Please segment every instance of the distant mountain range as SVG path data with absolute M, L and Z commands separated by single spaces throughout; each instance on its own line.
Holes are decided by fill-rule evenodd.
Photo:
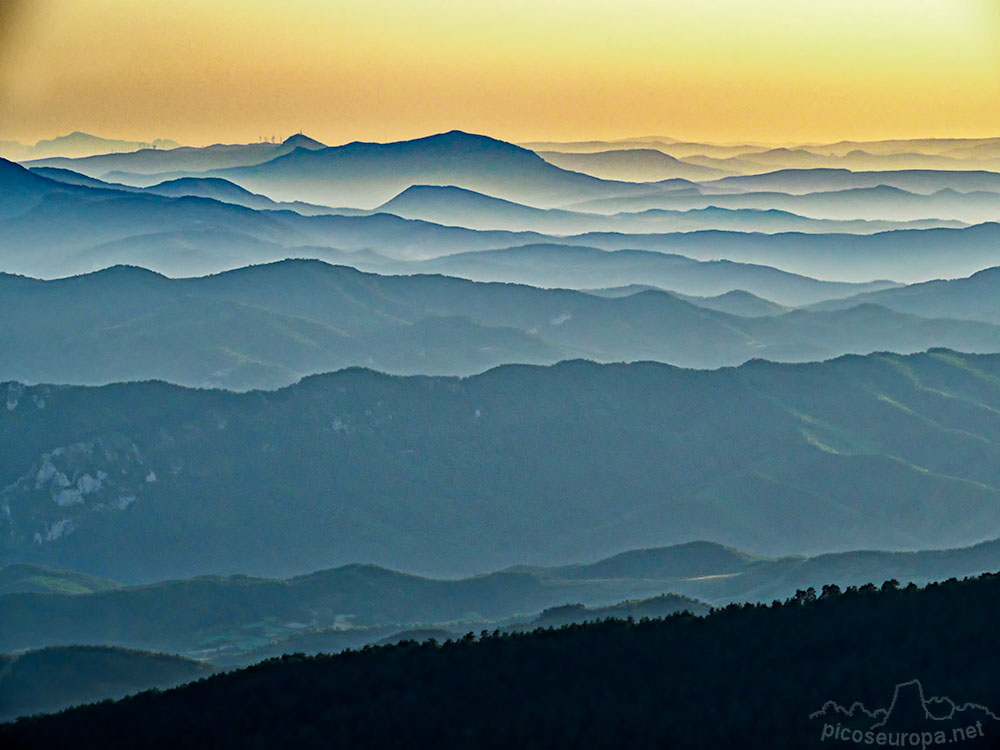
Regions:
M 404 263 L 358 264 L 386 272 L 409 273 L 441 273 L 482 281 L 503 281 L 547 287 L 594 288 L 604 284 L 615 285 L 644 284 L 695 295 L 708 296 L 740 289 L 788 305 L 808 304 L 810 299 L 818 300 L 898 286 L 891 281 L 853 282 L 822 281 L 769 267 L 723 260 L 697 261 L 665 250 L 669 243 L 664 236 L 628 236 L 637 245 L 645 244 L 662 250 L 615 250 L 622 235 L 592 233 L 585 237 L 596 245 L 572 244 L 571 239 L 558 238 L 543 244 L 527 244 L 502 249 L 453 254 L 423 261 Z M 729 238 L 737 245 L 739 235 L 707 232 L 675 237 L 678 243 L 709 258 L 713 249 Z M 774 244 L 779 247 L 791 245 L 792 236 L 783 236 L 784 242 Z
M 1000 297 L 997 293 L 997 285 L 1000 281 L 1000 269 L 992 268 L 979 272 L 968 278 L 931 281 L 897 289 L 863 294 L 840 301 L 831 301 L 817 304 L 817 309 L 834 309 L 851 306 L 858 303 L 873 303 L 898 311 L 930 317 L 945 313 L 953 317 L 994 323 L 1000 321 Z
M 545 238 L 535 233 L 497 232 L 488 233 L 405 220 L 394 216 L 304 216 L 292 211 L 259 211 L 202 197 L 173 197 L 69 184 L 42 177 L 10 162 L 0 161 L 0 181 L 6 198 L 0 206 L 0 243 L 5 271 L 53 275 L 92 270 L 120 262 L 144 265 L 179 276 L 202 273 L 288 257 L 290 247 L 312 246 L 311 255 L 341 257 L 344 250 L 384 249 L 400 257 L 418 257 L 459 250 L 502 247 Z
M 324 205 L 369 208 L 379 205 L 413 184 L 453 185 L 500 197 L 545 207 L 592 198 L 676 187 L 669 182 L 638 187 L 634 183 L 603 180 L 553 166 L 529 150 L 487 137 L 454 131 L 409 141 L 385 144 L 355 143 L 330 148 L 297 135 L 282 144 L 256 144 L 109 155 L 77 160 L 48 159 L 25 162 L 30 167 L 60 167 L 101 179 L 136 185 L 148 185 L 151 174 L 157 181 L 180 177 L 221 177 L 277 200 L 303 200 Z
M 259 210 L 291 210 L 304 215 L 330 214 L 355 215 L 365 213 L 359 210 L 339 209 L 299 202 L 279 203 L 261 195 L 250 193 L 237 185 L 221 178 L 187 177 L 167 180 L 141 188 L 123 184 L 107 182 L 65 169 L 53 167 L 32 167 L 30 172 L 61 183 L 136 193 L 143 193 L 174 197 L 202 197 Z
M 32 167 L 31 173 L 67 184 L 177 197 L 188 196 L 205 197 L 258 210 L 292 210 L 304 215 L 366 215 L 384 213 L 441 224 L 488 230 L 530 231 L 570 234 L 588 231 L 608 231 L 665 232 L 725 229 L 773 233 L 795 231 L 812 232 L 842 232 L 863 234 L 903 228 L 958 228 L 966 225 L 957 220 L 925 219 L 903 221 L 815 219 L 776 209 L 728 209 L 711 206 L 698 209 L 672 210 L 656 209 L 612 215 L 555 209 L 540 209 L 451 186 L 412 186 L 381 206 L 371 210 L 327 207 L 298 201 L 281 203 L 248 191 L 227 180 L 208 177 L 187 177 L 168 180 L 141 188 L 98 180 L 69 170 L 52 167 Z M 699 193 L 694 189 L 671 191 L 675 194 Z
M 417 185 L 407 189 L 374 211 L 394 214 L 401 217 L 486 230 L 525 230 L 558 234 L 574 234 L 593 231 L 639 232 L 681 232 L 714 229 L 726 229 L 745 232 L 871 233 L 905 228 L 964 227 L 960 221 L 930 219 L 907 222 L 815 219 L 780 210 L 755 208 L 731 209 L 707 205 L 703 208 L 680 210 L 653 209 L 607 215 L 557 209 L 539 209 L 495 198 L 459 188 Z M 671 195 L 690 192 L 681 190 L 665 194 Z M 712 198 L 705 198 L 703 202 L 711 204 Z
M 766 151 L 725 158 L 697 157 L 688 157 L 689 161 L 699 166 L 748 174 L 765 172 L 777 169 L 799 168 L 812 169 L 830 169 L 845 168 L 853 171 L 894 170 L 904 169 L 962 171 L 994 170 L 1000 167 L 1000 151 L 995 151 L 984 158 L 971 153 L 962 156 L 937 154 L 925 154 L 905 151 L 879 154 L 857 149 L 841 154 L 822 153 L 810 148 L 779 148 Z
M 682 211 L 710 208 L 772 210 L 780 210 L 806 217 L 836 221 L 929 221 L 933 218 L 942 221 L 982 222 L 1000 219 L 996 193 L 988 191 L 975 191 L 964 193 L 948 188 L 929 194 L 920 194 L 885 185 L 873 187 L 830 190 L 821 188 L 816 192 L 793 194 L 773 191 L 726 194 L 715 194 L 699 191 L 677 191 L 669 194 L 651 193 L 644 195 L 587 201 L 572 207 L 577 211 L 609 214 L 646 211 L 653 209 Z
M 665 252 L 638 250 L 603 250 L 596 247 L 547 243 L 455 254 L 439 258 L 405 263 L 361 258 L 354 264 L 393 273 L 440 273 L 480 281 L 498 281 L 554 288 L 593 288 L 601 284 L 624 285 L 636 284 L 699 296 L 714 296 L 739 289 L 791 306 L 898 286 L 894 282 L 882 281 L 855 283 L 824 281 L 785 272 L 771 267 L 720 260 L 695 261 L 683 256 Z
M 791 308 L 786 307 L 741 290 L 735 290 L 714 296 L 702 296 L 684 295 L 675 292 L 671 293 L 698 306 L 743 317 L 754 317 L 774 315 L 790 312 Z M 599 289 L 581 290 L 594 295 L 611 298 L 620 298 L 647 291 L 667 291 L 654 286 L 634 284 L 624 286 Z
M 703 296 L 676 295 L 698 306 L 743 317 L 756 317 L 776 315 L 791 312 L 789 308 L 757 296 L 743 290 L 733 290 L 719 295 L 707 297 Z
M 564 153 L 556 151 L 536 151 L 543 159 L 562 168 L 580 172 L 604 179 L 621 180 L 635 182 L 651 182 L 668 179 L 708 180 L 734 174 L 737 170 L 719 169 L 686 162 L 655 149 L 639 148 L 626 150 L 614 150 L 585 153 Z
M 706 614 L 710 605 L 781 600 L 794 596 L 796 591 L 836 584 L 845 588 L 895 579 L 903 585 L 977 575 L 997 569 L 1000 541 L 993 540 L 970 548 L 912 552 L 856 551 L 807 557 L 764 558 L 708 542 L 692 542 L 669 547 L 628 551 L 596 562 L 553 567 L 520 566 L 482 576 L 452 580 L 434 580 L 368 565 L 350 565 L 282 580 L 238 576 L 193 578 L 138 586 L 122 586 L 107 582 L 91 591 L 37 591 L 29 586 L 0 594 L 0 610 L 6 626 L 0 638 L 0 650 L 20 650 L 74 643 L 174 651 L 223 665 L 243 664 L 272 655 L 302 651 L 332 651 L 401 637 L 398 633 L 431 631 L 440 639 L 486 629 L 525 630 L 612 617 L 661 617 L 677 611 Z M 0 568 L 0 578 L 9 579 L 31 569 L 36 577 L 75 581 L 85 575 L 21 565 Z
M 1000 164 L 1000 139 L 923 139 L 859 142 L 845 141 L 829 144 L 792 144 L 775 147 L 758 144 L 727 145 L 685 142 L 663 137 L 652 138 L 560 143 L 532 143 L 522 144 L 559 164 L 598 176 L 615 175 L 626 180 L 630 174 L 672 174 L 684 177 L 683 170 L 704 169 L 734 172 L 750 175 L 790 168 L 845 168 L 857 171 L 906 169 L 967 170 L 996 171 Z
M 367 565 L 351 565 L 284 580 L 253 578 L 242 576 L 193 578 L 83 595 L 11 594 L 0 596 L 0 609 L 7 625 L 0 639 L 0 649 L 7 651 L 63 644 L 116 645 L 178 652 L 219 663 L 249 663 L 263 654 L 301 651 L 305 642 L 326 639 L 328 651 L 370 643 L 402 630 L 423 624 L 449 630 L 528 624 L 545 608 L 577 602 L 611 606 L 632 592 L 660 597 L 663 580 L 622 579 L 613 581 L 556 579 L 537 574 L 504 572 L 457 580 L 434 580 Z M 686 597 L 669 594 L 661 615 L 686 610 L 700 615 L 709 611 L 706 605 Z
M 948 188 L 962 192 L 981 191 L 1000 192 L 1000 172 L 993 171 L 915 170 L 852 171 L 847 169 L 812 168 L 808 169 L 785 169 L 758 175 L 724 177 L 705 184 L 724 190 L 736 190 L 744 192 L 767 190 L 796 194 L 815 192 L 821 190 L 866 188 L 887 186 L 922 194 L 929 194 Z
M 60 167 L 101 179 L 142 187 L 178 177 L 222 177 L 276 200 L 368 208 L 381 204 L 412 185 L 451 185 L 542 208 L 564 208 L 581 201 L 675 190 L 698 181 L 709 192 L 779 191 L 789 194 L 886 186 L 927 194 L 947 189 L 963 192 L 1000 190 L 996 165 L 1000 163 L 1000 149 L 991 141 L 971 141 L 967 147 L 977 154 L 997 153 L 978 168 L 943 154 L 878 154 L 856 149 L 839 154 L 825 153 L 818 147 L 769 150 L 757 147 L 705 147 L 718 155 L 687 154 L 687 161 L 662 152 L 663 147 L 680 148 L 683 144 L 651 140 L 631 143 L 636 148 L 584 153 L 542 152 L 546 161 L 531 151 L 495 139 L 454 131 L 411 141 L 385 144 L 354 143 L 330 148 L 301 134 L 280 143 L 156 150 L 73 159 L 44 159 L 27 162 L 31 167 Z M 917 219 L 962 217 L 920 215 Z M 748 169 L 753 175 L 731 175 Z M 866 167 L 865 159 L 877 163 Z
M 889 172 L 901 170 L 947 172 L 978 171 L 996 172 L 1000 165 L 1000 139 L 931 139 L 907 141 L 849 142 L 781 146 L 697 144 L 658 137 L 618 141 L 553 144 L 524 144 L 554 165 L 602 179 L 625 182 L 654 182 L 673 179 L 708 180 L 735 174 L 754 176 L 779 170 Z M 199 174 L 212 170 L 257 165 L 299 149 L 319 151 L 325 145 L 300 133 L 280 143 L 217 145 L 204 148 L 182 148 L 170 140 L 147 143 L 108 140 L 82 133 L 75 133 L 28 147 L 16 142 L 0 142 L 0 157 L 46 166 L 74 169 L 90 176 L 144 186 L 150 184 L 147 176 L 154 175 L 156 181 Z M 349 144 L 347 148 L 380 144 Z
M 322 144 L 304 135 L 295 135 L 280 143 L 260 143 L 231 145 L 219 144 L 206 147 L 172 147 L 140 150 L 133 153 L 100 153 L 82 158 L 63 158 L 59 157 L 18 159 L 31 167 L 55 167 L 68 169 L 93 177 L 115 181 L 116 173 L 123 172 L 145 175 L 178 172 L 201 172 L 213 169 L 258 164 L 286 154 L 298 148 L 308 150 L 326 147 Z
M 745 143 L 723 144 L 687 141 L 665 136 L 648 136 L 627 139 L 560 142 L 527 142 L 519 145 L 534 150 L 549 150 L 564 153 L 590 153 L 599 151 L 644 148 L 653 148 L 682 157 L 700 154 L 720 157 L 762 153 L 780 148 L 793 148 L 807 150 L 813 153 L 843 156 L 856 151 L 877 154 L 915 153 L 933 155 L 945 155 L 961 158 L 972 156 L 983 157 L 1000 154 L 1000 138 L 955 138 L 895 139 L 871 141 L 853 141 L 847 140 L 830 143 L 784 144 Z
M 78 131 L 67 135 L 37 142 L 33 145 L 27 145 L 14 141 L 0 141 L 0 157 L 11 160 L 19 161 L 49 158 L 84 158 L 99 154 L 120 153 L 129 153 L 144 150 L 176 149 L 180 145 L 172 140 L 157 139 L 147 142 L 126 141 L 103 138 Z
M 232 180 L 252 191 L 261 192 L 280 200 L 305 200 L 335 206 L 343 205 L 369 208 L 383 203 L 412 185 L 452 185 L 497 197 L 545 208 L 590 198 L 646 192 L 657 187 L 666 190 L 676 187 L 668 182 L 642 186 L 629 182 L 603 180 L 554 166 L 532 152 L 502 141 L 457 131 L 414 140 L 387 144 L 359 143 L 319 150 L 299 150 L 264 164 L 215 171 L 210 174 Z
M 423 259 L 466 251 L 496 249 L 541 242 L 592 246 L 607 250 L 642 249 L 681 254 L 708 260 L 720 258 L 773 265 L 811 276 L 867 281 L 877 277 L 919 282 L 946 273 L 971 273 L 1000 262 L 996 239 L 998 224 L 987 224 L 961 229 L 903 230 L 866 235 L 784 233 L 771 235 L 743 232 L 698 231 L 673 233 L 591 232 L 575 235 L 551 235 L 522 231 L 482 231 L 405 219 L 387 214 L 304 216 L 293 211 L 256 210 L 203 197 L 175 197 L 74 184 L 49 179 L 8 162 L 0 162 L 0 182 L 6 193 L 0 209 L 0 248 L 4 253 L 4 270 L 43 277 L 84 272 L 120 263 L 144 266 L 176 276 L 206 273 L 293 256 L 319 257 L 370 269 L 390 267 L 371 263 L 372 256 L 347 258 L 343 252 L 373 252 L 399 260 Z M 624 280 L 589 280 L 583 285 L 589 288 L 630 283 L 664 284 L 656 280 L 633 278 Z M 220 189 L 215 183 L 199 182 L 189 189 L 207 192 Z M 673 288 L 684 293 L 705 294 L 701 290 Z
M 906 549 L 964 545 L 1000 536 L 998 428 L 1000 357 L 935 350 L 927 355 L 847 357 L 818 365 L 781 365 L 755 361 L 736 369 L 690 371 L 657 364 L 611 365 L 571 362 L 545 368 L 508 365 L 468 379 L 387 376 L 360 369 L 313 377 L 281 391 L 237 394 L 144 383 L 89 388 L 8 384 L 6 409 L 0 412 L 1 562 L 38 564 L 131 581 L 227 571 L 280 576 L 360 561 L 431 574 L 464 574 L 524 563 L 559 564 L 633 547 L 652 547 L 707 537 L 772 556 L 863 548 Z
M 288 385 L 303 376 L 360 365 L 400 374 L 470 374 L 511 362 L 547 364 L 580 356 L 599 361 L 651 360 L 698 367 L 732 366 L 753 358 L 799 361 L 884 350 L 913 353 L 937 345 L 978 352 L 1000 351 L 1000 325 L 978 321 L 919 317 L 863 302 L 843 310 L 793 311 L 744 291 L 706 299 L 651 289 L 628 294 L 599 294 L 498 283 L 479 283 L 436 275 L 382 276 L 315 261 L 285 261 L 201 278 L 174 280 L 134 267 L 116 267 L 85 276 L 49 281 L 0 274 L 7 326 L 0 332 L 0 345 L 9 355 L 0 366 L 0 380 L 87 384 L 156 379 L 187 385 L 242 389 Z M 546 263 L 570 264 L 586 273 L 613 272 L 616 255 L 634 255 L 635 272 L 644 267 L 687 288 L 714 282 L 722 287 L 740 277 L 756 288 L 773 284 L 779 297 L 852 291 L 762 268 L 704 264 L 656 253 L 607 253 L 596 249 L 540 246 L 501 252 L 488 275 L 503 276 L 503 261 L 543 274 Z M 473 253 L 473 265 L 495 254 Z
M 704 154 L 687 155 L 682 162 L 700 168 L 747 175 L 755 175 L 782 169 L 848 169 L 855 171 L 930 170 L 953 171 L 993 171 L 1000 167 L 1000 150 L 994 148 L 990 154 L 985 151 L 948 154 L 931 154 L 912 151 L 898 151 L 878 153 L 857 149 L 844 153 L 832 153 L 822 147 L 781 147 L 762 151 L 756 149 L 734 155 L 709 156 Z
M 1000 264 L 1000 223 L 986 223 L 961 229 L 901 230 L 864 235 L 782 233 L 774 235 L 735 232 L 707 231 L 667 234 L 630 234 L 593 232 L 548 241 L 584 245 L 612 250 L 625 247 L 677 254 L 704 260 L 724 258 L 735 261 L 764 264 L 816 278 L 845 280 L 856 282 L 887 278 L 909 283 L 947 276 L 963 276 Z

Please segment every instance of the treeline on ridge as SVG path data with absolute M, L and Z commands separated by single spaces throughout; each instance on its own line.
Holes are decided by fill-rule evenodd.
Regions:
M 413 641 L 327 656 L 290 655 L 165 692 L 152 691 L 114 703 L 109 702 L 0 726 L 0 744 L 6 748 L 87 747 L 329 748 L 333 747 L 544 748 L 554 747 L 795 748 L 822 746 L 819 725 L 808 717 L 831 699 L 846 707 L 858 700 L 870 709 L 889 706 L 895 685 L 919 678 L 930 696 L 948 696 L 958 704 L 1000 705 L 1000 688 L 995 679 L 999 663 L 992 626 L 1000 615 L 1000 573 L 977 578 L 901 588 L 893 580 L 883 585 L 803 591 L 782 603 L 728 606 L 702 618 L 683 614 L 656 620 L 613 620 L 524 633 L 485 633 L 442 643 Z M 985 721 L 985 737 L 1000 737 L 1000 722 Z

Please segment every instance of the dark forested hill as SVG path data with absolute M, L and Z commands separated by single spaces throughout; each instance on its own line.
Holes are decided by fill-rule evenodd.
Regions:
M 913 356 L 881 354 L 806 365 L 779 365 L 756 360 L 736 369 L 694 372 L 657 364 L 603 365 L 576 361 L 549 367 L 505 366 L 471 378 L 392 377 L 358 369 L 309 378 L 281 391 L 247 393 L 189 390 L 152 381 L 95 388 L 5 384 L 6 408 L 0 411 L 0 562 L 32 562 L 131 582 L 213 572 L 281 575 L 364 561 L 426 574 L 465 574 L 517 564 L 563 564 L 634 549 L 707 538 L 762 554 L 798 554 L 863 548 L 914 549 L 963 545 L 1000 536 L 1000 421 L 1000 355 L 972 356 L 937 350 Z
M 148 653 L 118 648 L 83 646 L 66 646 L 49 648 L 8 656 L 0 654 L 0 721 L 7 721 L 19 716 L 56 711 L 79 704 L 117 698 L 152 688 L 166 688 L 206 676 L 215 671 L 211 665 L 172 655 Z
M 931 747 L 960 741 L 963 748 L 996 747 L 1000 738 L 998 668 L 993 625 L 1000 614 L 1000 577 L 988 575 L 976 580 L 901 588 L 893 585 L 803 591 L 782 605 L 730 607 L 702 619 L 680 614 L 662 620 L 614 621 L 520 634 L 485 633 L 446 643 L 416 642 L 322 657 L 289 656 L 175 689 L 0 726 L 0 743 L 6 748 L 62 748 L 77 742 L 105 748 L 389 747 L 490 748 L 770 748 L 777 750 L 828 747 L 835 732 L 872 732 L 872 744 Z

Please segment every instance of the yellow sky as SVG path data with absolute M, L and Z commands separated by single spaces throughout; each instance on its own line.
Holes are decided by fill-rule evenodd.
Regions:
M 512 140 L 610 138 L 657 134 L 708 140 L 798 141 L 892 137 L 1000 135 L 1000 0 L 422 0 L 283 0 L 0 0 L 0 138 L 29 142 L 74 130 L 142 141 L 162 137 L 192 144 L 251 141 L 265 134 L 283 136 L 300 130 L 333 144 L 356 139 L 391 140 L 459 128 Z

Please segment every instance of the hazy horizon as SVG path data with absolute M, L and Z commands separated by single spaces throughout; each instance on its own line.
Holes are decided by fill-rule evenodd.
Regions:
M 126 135 L 102 131 L 93 131 L 69 125 L 61 130 L 49 132 L 36 137 L 0 139 L 18 143 L 27 147 L 76 135 L 90 136 L 103 139 L 153 144 L 157 141 L 176 141 L 180 147 L 201 148 L 218 145 L 250 145 L 269 142 L 280 143 L 297 135 L 309 137 L 328 147 L 335 147 L 357 143 L 387 144 L 421 139 L 454 131 L 483 136 L 523 146 L 540 143 L 562 143 L 567 144 L 593 142 L 598 143 L 635 142 L 658 139 L 670 142 L 710 145 L 723 147 L 804 148 L 842 143 L 872 143 L 894 141 L 933 141 L 964 140 L 973 141 L 1000 138 L 1000 128 L 977 135 L 927 134 L 902 137 L 891 136 L 863 138 L 840 138 L 793 140 L 765 140 L 748 138 L 716 139 L 682 136 L 675 133 L 651 133 L 596 137 L 583 136 L 570 138 L 540 137 L 513 139 L 502 137 L 496 134 L 457 125 L 443 130 L 417 131 L 407 135 L 374 139 L 362 137 L 336 141 L 321 138 L 313 131 L 302 129 L 287 132 L 277 130 L 248 139 L 209 136 L 197 142 L 178 141 L 169 133 L 142 133 Z
M 267 3 L 151 3 L 7 0 L 0 7 L 0 107 L 5 110 L 0 139 L 29 143 L 77 130 L 128 140 L 170 138 L 194 146 L 217 142 L 254 142 L 261 137 L 303 131 L 326 143 L 399 140 L 459 128 L 511 141 L 621 139 L 645 132 L 713 142 L 804 142 L 991 135 L 1000 121 L 1000 12 L 992 0 L 863 3 L 859 0 L 803 6 L 790 0 L 713 0 L 696 6 L 633 0 L 611 7 L 599 2 L 496 5 L 472 1 L 455 8 L 441 0 L 418 8 L 392 0 L 350 6 L 301 0 L 283 4 L 278 13 Z

